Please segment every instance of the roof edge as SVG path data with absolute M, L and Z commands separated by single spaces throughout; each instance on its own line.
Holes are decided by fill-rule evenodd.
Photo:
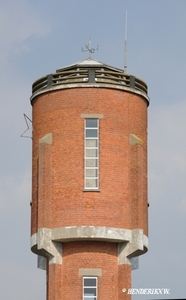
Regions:
M 77 62 L 68 66 L 66 66 L 56 70 L 56 73 L 63 71 L 61 70 L 65 70 L 75 67 L 82 67 L 86 66 L 86 67 L 88 66 L 93 67 L 100 66 L 98 67 L 102 66 L 106 68 L 108 68 L 112 70 L 123 72 L 123 70 L 106 64 L 95 59 L 88 57 L 87 59 Z

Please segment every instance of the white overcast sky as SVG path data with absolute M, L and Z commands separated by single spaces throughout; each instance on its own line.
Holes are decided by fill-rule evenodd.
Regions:
M 41 76 L 52 73 L 57 69 L 87 58 L 88 54 L 81 52 L 81 47 L 85 45 L 91 37 L 93 47 L 99 46 L 99 50 L 94 53 L 93 58 L 105 63 L 122 69 L 124 64 L 124 37 L 125 11 L 128 10 L 128 72 L 146 81 L 149 87 L 149 94 L 151 101 L 149 108 L 149 248 L 149 252 L 140 258 L 140 268 L 132 273 L 133 278 L 132 282 L 133 288 L 170 288 L 170 295 L 166 296 L 151 295 L 133 296 L 133 300 L 167 298 L 184 298 L 186 294 L 186 91 L 186 0 L 180 0 L 76 0 L 0 0 L 0 153 L 0 236 L 1 240 L 0 261 L 0 288 L 2 300 L 20 300 L 45 299 L 45 272 L 36 268 L 36 256 L 30 252 L 30 210 L 31 188 L 31 139 L 19 138 L 26 127 L 22 113 L 31 118 L 31 107 L 29 101 L 32 83 Z

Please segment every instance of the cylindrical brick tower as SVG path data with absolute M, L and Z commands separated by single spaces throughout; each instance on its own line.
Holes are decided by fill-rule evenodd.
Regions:
M 145 82 L 118 69 L 89 58 L 81 62 L 58 70 L 54 73 L 43 77 L 34 82 L 31 102 L 33 109 L 33 153 L 31 223 L 31 250 L 38 255 L 38 267 L 46 270 L 47 276 L 47 300 L 123 300 L 130 299 L 131 295 L 126 292 L 131 286 L 131 269 L 137 268 L 138 256 L 147 251 L 148 237 L 147 167 L 147 109 L 149 101 Z

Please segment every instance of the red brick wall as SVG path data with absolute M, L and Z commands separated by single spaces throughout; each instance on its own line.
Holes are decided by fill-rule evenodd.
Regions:
M 98 289 L 99 299 L 105 299 L 109 300 L 113 299 L 117 293 L 117 245 L 108 243 L 100 242 L 79 242 L 75 243 L 69 243 L 63 245 L 63 287 L 67 294 L 72 296 L 64 299 L 82 299 L 82 276 L 78 276 L 78 272 L 79 268 L 101 268 L 103 272 L 101 276 L 98 277 Z M 112 291 L 110 290 L 112 285 Z
M 127 264 L 123 264 L 118 266 L 118 298 L 115 299 L 122 300 L 130 300 L 132 295 L 128 294 L 128 289 L 132 288 L 131 287 L 131 266 Z
M 144 229 L 144 233 L 147 234 L 147 127 L 147 103 L 143 98 L 135 94 L 119 90 L 99 88 L 76 88 L 56 91 L 43 94 L 34 99 L 33 108 L 33 185 L 32 208 L 32 234 L 37 233 L 37 227 L 54 227 L 86 225 L 107 226 L 131 229 L 138 227 Z M 100 121 L 99 131 L 100 145 L 99 157 L 100 161 L 99 171 L 100 177 L 100 192 L 83 192 L 84 184 L 84 120 L 79 116 L 83 114 L 101 114 L 105 116 Z M 40 187 L 38 187 L 38 173 L 39 139 L 48 133 L 52 133 L 51 167 L 53 171 L 47 172 L 47 163 L 43 166 L 46 176 L 44 181 L 40 182 Z M 143 140 L 142 150 L 136 150 L 134 145 L 130 145 L 129 138 L 131 132 Z M 41 185 L 51 181 L 51 197 L 46 192 L 42 199 L 38 199 L 38 189 L 42 189 Z M 38 212 L 38 202 L 44 201 L 46 207 Z M 135 161 L 135 167 L 131 169 L 131 159 Z M 51 215 L 47 218 L 43 218 L 46 211 Z M 131 151 L 139 153 L 133 155 Z M 47 185 L 42 188 L 47 190 Z M 140 195 L 140 201 L 136 198 Z M 140 168 L 141 172 L 136 173 Z
M 83 276 L 79 276 L 79 268 L 102 268 L 102 276 L 98 276 L 98 299 L 105 300 L 112 300 L 116 299 L 121 300 L 130 300 L 130 295 L 122 292 L 123 288 L 130 289 L 131 279 L 131 269 L 130 265 L 125 265 L 117 266 L 117 244 L 113 243 L 97 242 L 72 242 L 63 244 L 63 265 L 49 265 L 48 288 L 48 299 L 57 300 L 82 299 L 83 289 Z

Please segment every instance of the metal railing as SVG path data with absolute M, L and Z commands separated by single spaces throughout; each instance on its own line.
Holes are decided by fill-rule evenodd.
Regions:
M 89 71 L 93 69 L 94 75 L 94 83 L 102 84 L 117 85 L 125 86 L 133 89 L 138 90 L 147 95 L 148 93 L 148 88 L 145 82 L 138 78 L 131 75 L 127 74 L 122 71 L 109 69 L 108 67 L 79 67 L 75 66 L 77 67 L 72 67 L 67 69 L 61 70 L 49 75 L 44 76 L 34 82 L 32 86 L 32 94 L 42 91 L 51 87 L 59 86 L 61 85 L 78 84 L 93 83 L 89 79 Z

